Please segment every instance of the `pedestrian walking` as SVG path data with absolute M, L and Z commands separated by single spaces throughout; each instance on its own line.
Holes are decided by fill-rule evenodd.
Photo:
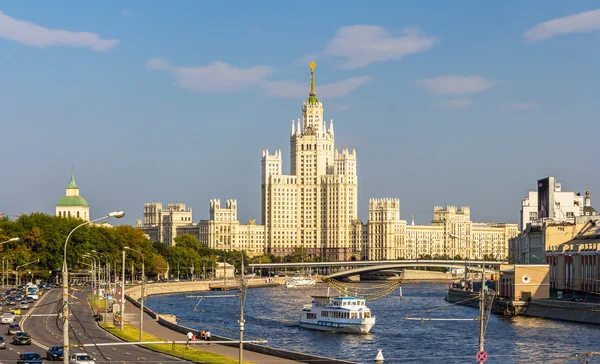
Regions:
M 205 334 L 206 340 L 207 341 L 211 341 L 211 335 L 210 331 L 207 330 Z
M 186 349 L 189 349 L 190 343 L 193 338 L 193 334 L 192 332 L 188 332 L 186 336 L 187 338 Z

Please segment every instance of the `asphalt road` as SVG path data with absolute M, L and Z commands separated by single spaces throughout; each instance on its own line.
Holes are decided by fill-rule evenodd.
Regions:
M 0 325 L 0 332 L 7 342 L 7 350 L 0 350 L 0 364 L 15 363 L 20 352 L 33 351 L 39 353 L 44 359 L 49 346 L 62 345 L 62 320 L 55 315 L 62 310 L 62 293 L 60 289 L 53 289 L 44 293 L 36 303 L 36 306 L 22 312 L 21 328 L 32 336 L 33 344 L 18 346 L 11 343 L 12 337 L 7 334 L 8 325 Z M 119 339 L 107 333 L 97 325 L 93 318 L 91 309 L 86 299 L 87 293 L 76 291 L 75 295 L 79 300 L 74 299 L 70 305 L 71 317 L 70 343 L 74 345 L 79 344 L 116 342 L 120 342 Z M 138 362 L 166 364 L 171 363 L 181 363 L 185 361 L 132 345 L 112 346 L 77 348 L 71 348 L 71 353 L 80 352 L 86 352 L 96 359 L 96 363 L 133 363 Z M 42 314 L 54 314 L 54 316 L 33 316 Z

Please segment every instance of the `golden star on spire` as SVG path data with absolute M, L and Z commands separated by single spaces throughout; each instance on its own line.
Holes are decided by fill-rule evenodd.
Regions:
M 313 60 L 309 65 L 309 66 L 313 71 L 316 67 L 316 64 Z

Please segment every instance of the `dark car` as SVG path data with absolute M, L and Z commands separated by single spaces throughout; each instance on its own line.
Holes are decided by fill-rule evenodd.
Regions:
M 27 302 L 28 303 L 33 303 L 34 301 L 33 297 L 29 296 L 25 299 Z
M 17 364 L 43 364 L 43 361 L 41 357 L 38 353 L 34 352 L 25 352 L 20 354 L 19 354 L 17 362 Z
M 571 301 L 577 302 L 581 302 L 583 301 L 581 297 L 577 296 L 575 296 L 571 298 Z
M 6 349 L 6 342 L 4 338 L 5 337 L 0 336 L 0 349 Z
M 13 337 L 13 344 L 18 345 L 31 345 L 31 336 L 25 332 L 21 331 L 16 333 Z
M 46 359 L 49 360 L 54 361 L 61 360 L 64 358 L 63 353 L 63 346 L 51 346 L 46 353 Z
M 15 298 L 11 296 L 7 298 L 7 305 L 15 305 L 16 303 L 16 302 Z

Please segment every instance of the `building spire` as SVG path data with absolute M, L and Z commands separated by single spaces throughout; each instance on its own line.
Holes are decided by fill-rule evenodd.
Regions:
M 315 89 L 315 80 L 314 76 L 315 72 L 316 64 L 314 61 L 309 64 L 309 66 L 311 69 L 311 84 L 309 96 L 309 103 L 316 103 L 317 101 Z
M 74 177 L 74 172 L 72 172 L 69 184 L 67 188 L 70 189 L 75 189 L 77 188 Z

